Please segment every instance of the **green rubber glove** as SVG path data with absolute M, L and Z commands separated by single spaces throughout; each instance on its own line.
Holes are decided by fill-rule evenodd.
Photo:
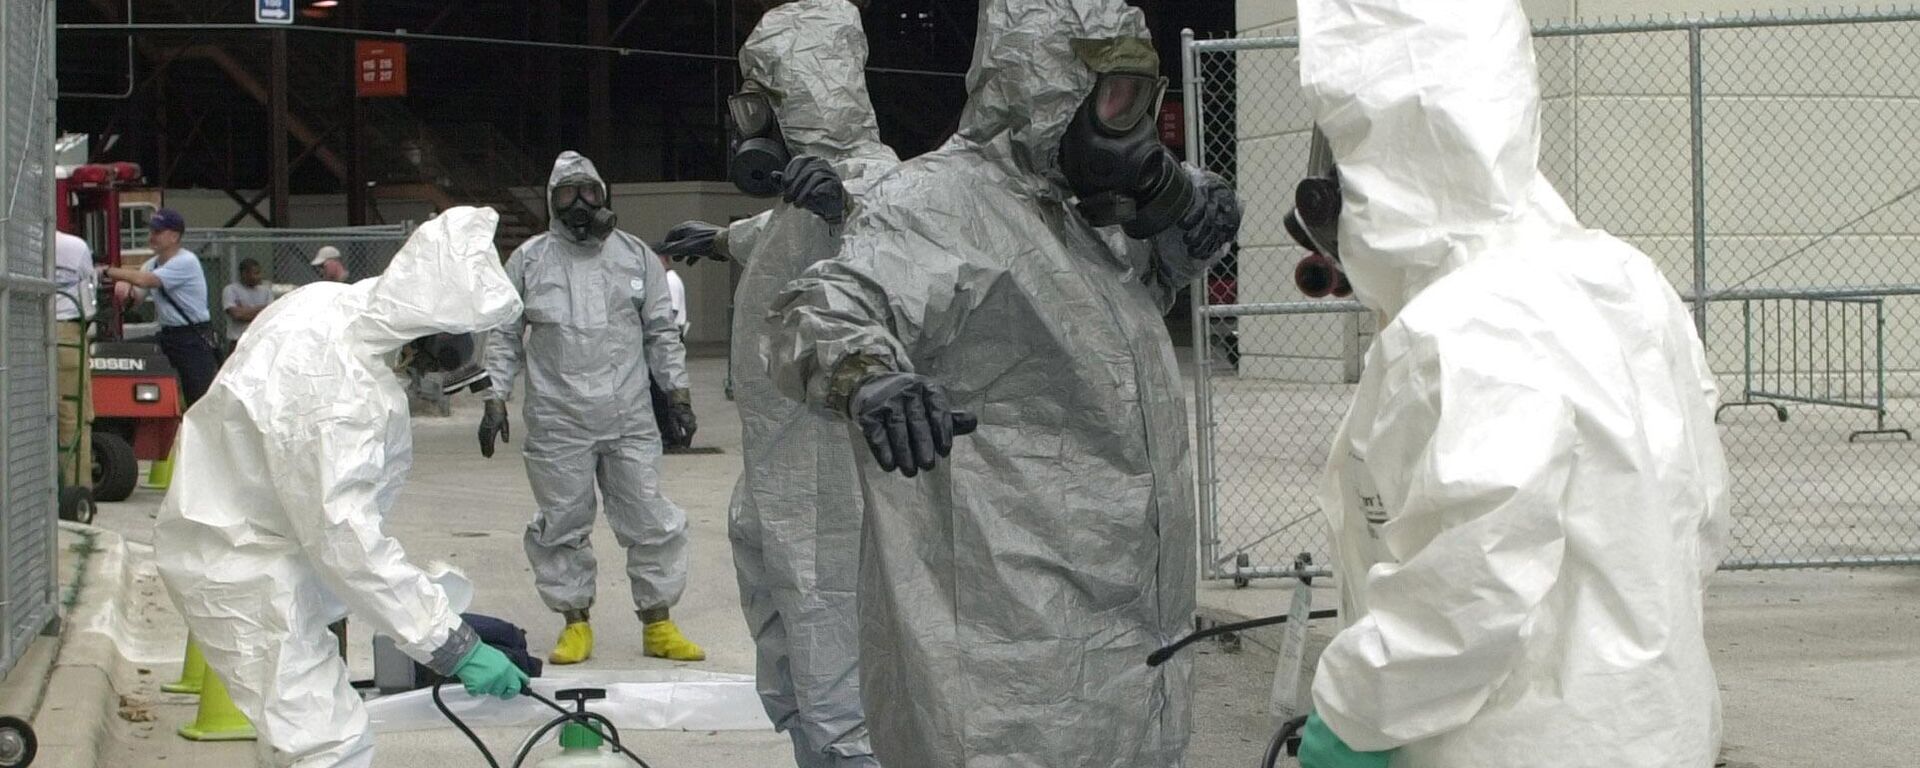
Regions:
M 1371 752 L 1359 752 L 1352 749 L 1315 714 L 1310 714 L 1302 730 L 1298 758 L 1301 768 L 1387 768 L 1394 750 Z
M 471 696 L 487 695 L 508 699 L 518 695 L 530 679 L 500 651 L 484 643 L 478 643 L 455 668 L 455 673 Z

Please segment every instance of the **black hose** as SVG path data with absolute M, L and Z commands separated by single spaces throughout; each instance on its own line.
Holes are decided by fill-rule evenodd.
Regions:
M 642 768 L 653 768 L 621 744 L 617 729 L 609 719 L 599 713 L 570 711 L 528 688 L 522 689 L 522 695 L 528 696 L 557 711 L 561 715 L 545 723 L 526 743 L 516 755 L 512 768 L 519 768 L 544 736 L 554 728 L 570 722 L 579 722 L 590 727 L 596 722 L 603 724 L 607 740 L 617 752 L 627 757 Z M 483 756 L 490 768 L 500 768 L 499 763 L 478 735 L 447 707 L 439 692 L 446 682 L 434 684 L 431 693 L 432 699 L 439 712 L 473 743 Z
M 1306 716 L 1293 718 L 1281 726 L 1270 740 L 1265 757 L 1262 763 L 1262 768 L 1277 768 L 1280 758 L 1286 751 L 1286 744 L 1306 724 Z
M 649 764 L 622 744 L 617 729 L 609 719 L 596 713 L 590 712 L 581 713 L 568 710 L 528 688 L 522 693 L 561 713 L 562 717 L 550 723 L 570 720 L 579 721 L 584 725 L 591 721 L 597 721 L 605 725 L 607 740 L 614 750 L 627 757 L 642 768 L 653 768 Z
M 1195 642 L 1215 636 L 1286 623 L 1290 617 L 1285 614 L 1274 616 L 1219 625 L 1192 633 L 1181 639 L 1150 654 L 1147 660 L 1149 666 L 1157 667 L 1165 663 L 1176 653 Z M 1339 611 L 1332 609 L 1309 612 L 1308 619 L 1323 619 L 1337 617 Z
M 431 694 L 432 699 L 437 709 L 462 733 L 471 741 L 482 754 L 490 768 L 500 768 L 496 759 L 481 739 L 458 717 L 445 705 L 440 692 L 445 682 L 434 684 Z

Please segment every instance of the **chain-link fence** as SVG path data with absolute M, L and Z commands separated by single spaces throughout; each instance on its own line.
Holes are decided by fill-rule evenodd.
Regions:
M 335 248 L 351 282 L 382 273 L 412 230 L 410 224 L 323 229 L 224 229 L 190 230 L 184 240 L 184 247 L 197 253 L 207 277 L 209 302 L 214 326 L 225 339 L 227 320 L 221 300 L 227 286 L 238 282 L 241 264 L 250 259 L 262 267 L 263 281 L 273 285 L 277 294 L 323 279 L 320 267 L 312 263 L 325 246 Z
M 1906 431 L 1920 423 L 1920 133 L 1920 11 L 1837 17 L 1741 18 L 1539 28 L 1535 46 L 1542 96 L 1542 167 L 1586 225 L 1608 230 L 1649 254 L 1692 306 L 1722 386 L 1721 431 L 1731 464 L 1735 542 L 1727 567 L 1758 568 L 1920 563 L 1920 447 Z M 1196 304 L 1198 451 L 1204 572 L 1210 579 L 1291 576 L 1302 552 L 1325 565 L 1329 542 L 1317 499 L 1322 467 L 1371 337 L 1373 317 L 1351 301 L 1303 301 L 1291 276 L 1302 254 L 1281 226 L 1306 163 L 1312 116 L 1298 84 L 1297 38 L 1192 41 L 1186 54 L 1190 160 L 1234 180 L 1248 211 L 1237 249 L 1206 281 L 1207 302 Z
M 50 235 L 53 229 L 52 129 L 53 125 L 52 0 L 13 0 L 0 7 L 0 38 L 6 47 L 0 73 L 0 216 L 0 354 L 0 470 L 0 677 L 10 670 L 31 641 L 56 618 L 55 580 L 56 454 L 54 331 L 51 297 L 55 290 Z

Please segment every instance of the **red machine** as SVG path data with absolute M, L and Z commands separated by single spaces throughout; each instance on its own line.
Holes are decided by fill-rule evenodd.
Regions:
M 155 342 L 127 339 L 128 313 L 135 301 L 126 284 L 103 285 L 89 357 L 92 381 L 91 398 L 95 415 L 92 424 L 92 498 L 101 501 L 122 501 L 130 495 L 138 480 L 138 459 L 155 460 L 168 456 L 182 413 L 178 378 Z M 58 229 L 89 241 L 96 263 L 114 267 L 140 265 L 145 254 L 144 222 L 158 206 L 158 191 L 140 187 L 141 171 L 135 163 L 121 162 L 61 167 L 56 179 Z

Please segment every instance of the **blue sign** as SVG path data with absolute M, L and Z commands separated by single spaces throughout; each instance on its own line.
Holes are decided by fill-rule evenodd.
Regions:
M 255 23 L 286 24 L 293 24 L 293 0 L 255 0 Z

